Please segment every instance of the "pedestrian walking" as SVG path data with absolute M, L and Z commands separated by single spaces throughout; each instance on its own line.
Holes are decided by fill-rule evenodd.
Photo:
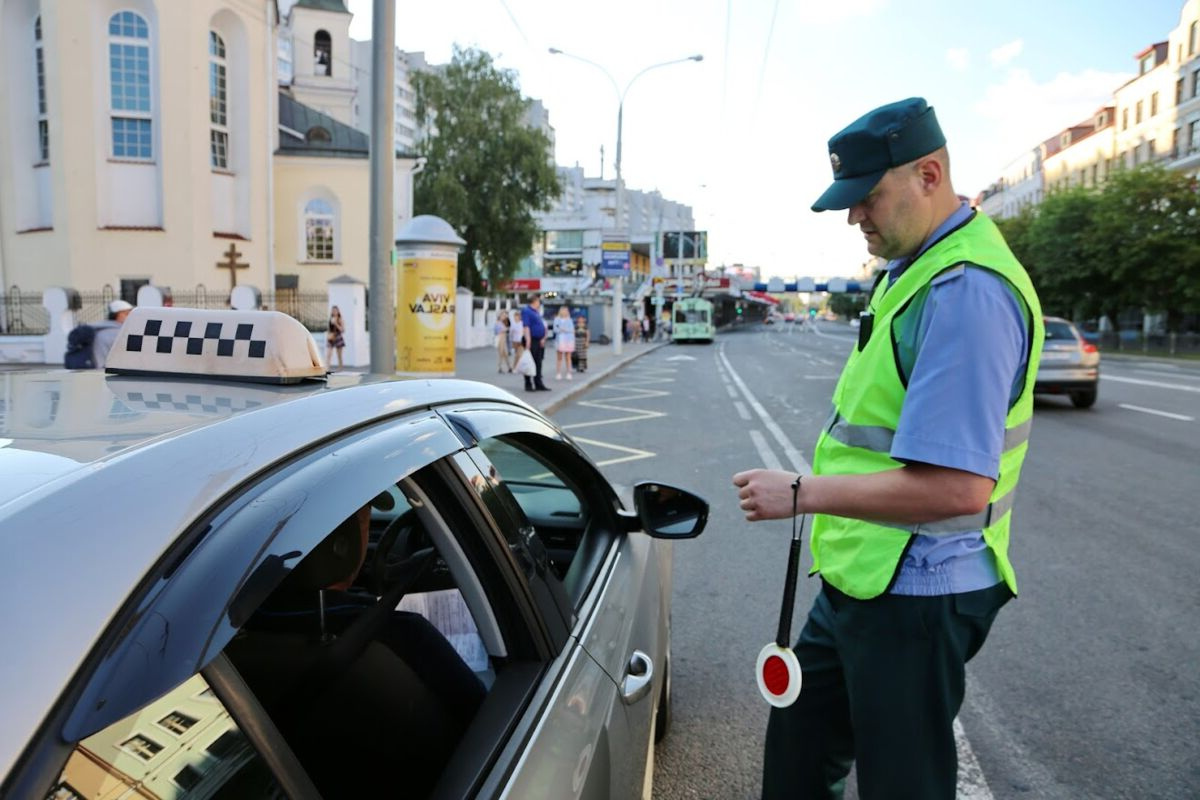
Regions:
M 588 365 L 589 332 L 586 317 L 581 315 L 575 321 L 575 351 L 572 357 L 573 366 L 581 373 L 586 372 Z
M 338 362 L 338 368 L 343 368 L 343 354 L 345 343 L 344 337 L 345 323 L 337 305 L 331 307 L 326 334 L 326 364 L 332 368 L 331 360 L 334 351 L 336 351 Z
M 545 386 L 543 379 L 543 371 L 544 344 L 547 333 L 545 322 L 542 316 L 540 295 L 534 295 L 526 306 L 521 309 L 521 321 L 523 326 L 525 346 L 530 352 L 535 365 L 535 374 L 532 376 L 524 375 L 525 391 L 549 391 L 549 387 Z
M 494 342 L 497 353 L 498 373 L 513 372 L 513 364 L 510 352 L 510 323 L 507 311 L 501 310 L 493 326 Z
M 572 379 L 572 355 L 575 349 L 575 326 L 568 307 L 564 305 L 559 308 L 552 325 L 555 338 L 556 364 L 556 379 L 561 380 L 565 377 L 568 381 Z
M 510 324 L 509 328 L 510 344 L 510 353 L 514 369 L 525 349 L 524 332 L 520 310 L 513 311 L 510 315 Z
M 889 260 L 874 288 L 853 349 L 833 394 L 834 413 L 816 441 L 812 476 L 756 468 L 734 475 L 741 510 L 750 522 L 813 513 L 810 549 L 822 586 L 794 649 L 804 676 L 795 704 L 770 711 L 764 758 L 763 798 L 834 797 L 854 762 L 860 798 L 955 798 L 957 762 L 953 722 L 964 699 L 966 662 L 979 651 L 1000 608 L 1017 593 L 1015 574 L 1008 553 L 1012 504 L 1028 442 L 1033 405 L 1032 392 L 1044 335 L 1040 305 L 1031 281 L 992 222 L 953 192 L 946 142 L 933 110 L 919 97 L 873 109 L 828 140 L 833 181 L 812 210 L 848 210 L 848 223 L 860 227 L 870 254 Z

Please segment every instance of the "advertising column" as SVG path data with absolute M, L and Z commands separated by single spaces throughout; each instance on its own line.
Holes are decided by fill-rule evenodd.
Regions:
M 458 252 L 465 243 L 444 219 L 423 214 L 412 219 L 398 234 L 396 242 L 396 371 L 401 374 L 451 377 L 455 372 L 456 277 Z

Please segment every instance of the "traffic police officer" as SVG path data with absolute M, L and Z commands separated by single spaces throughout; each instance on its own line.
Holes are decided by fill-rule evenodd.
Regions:
M 1040 306 L 1031 281 L 992 222 L 954 193 L 945 140 L 933 110 L 919 97 L 875 108 L 828 140 L 834 182 L 812 207 L 815 211 L 848 209 L 848 223 L 859 227 L 872 254 L 889 260 L 875 285 L 852 352 L 834 392 L 833 411 L 814 448 L 813 475 L 804 477 L 794 498 L 794 474 L 761 468 L 735 474 L 741 508 L 751 522 L 813 512 L 813 570 L 824 582 L 795 648 L 805 677 L 799 697 L 792 707 L 771 710 L 765 753 L 763 797 L 836 797 L 854 761 L 861 798 L 954 798 L 956 787 L 956 749 L 952 725 L 965 695 L 965 664 L 980 648 L 998 611 L 1016 592 L 1016 579 L 1008 555 L 1010 512 L 1029 436 L 1035 377 L 1044 334 Z

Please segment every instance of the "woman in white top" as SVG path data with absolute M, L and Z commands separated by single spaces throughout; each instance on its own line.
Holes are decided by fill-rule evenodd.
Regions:
M 571 356 L 575 348 L 575 324 L 571 318 L 568 306 L 560 307 L 552 325 L 556 346 L 556 379 L 562 379 L 564 373 L 567 380 L 572 380 Z
M 514 311 L 510 317 L 509 336 L 510 336 L 512 364 L 515 366 L 519 360 L 524 350 L 524 329 L 521 317 L 519 311 Z

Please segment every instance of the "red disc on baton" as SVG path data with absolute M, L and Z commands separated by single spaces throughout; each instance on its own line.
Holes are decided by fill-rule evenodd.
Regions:
M 787 707 L 794 703 L 800 692 L 802 681 L 801 669 L 797 658 L 791 648 L 784 648 L 773 642 L 763 647 L 758 656 L 756 668 L 758 686 L 762 695 L 771 705 L 781 708 Z

